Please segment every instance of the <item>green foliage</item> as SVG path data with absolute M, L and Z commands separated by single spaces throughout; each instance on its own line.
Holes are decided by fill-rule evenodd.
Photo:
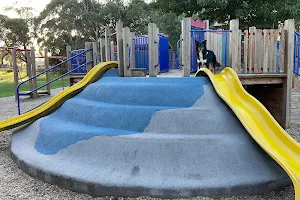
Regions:
M 169 39 L 169 43 L 171 44 L 172 49 L 174 49 L 175 50 L 177 46 L 177 41 L 179 40 L 181 32 L 181 21 L 183 17 L 181 16 L 178 17 L 176 14 L 171 12 L 165 13 L 158 11 L 152 11 L 150 15 L 151 15 L 151 21 L 157 25 L 160 30 L 160 33 L 164 33 L 164 34 L 168 35 Z
M 84 48 L 84 42 L 89 41 L 98 41 L 99 37 L 106 27 L 110 27 L 113 33 L 115 29 L 116 22 L 120 20 L 124 22 L 124 25 L 129 27 L 138 34 L 139 33 L 145 32 L 149 18 L 147 13 L 147 4 L 141 0 L 132 0 L 126 5 L 123 0 L 109 0 L 104 4 L 100 4 L 93 1 L 85 1 L 77 2 L 77 0 L 52 0 L 40 15 L 35 21 L 37 37 L 39 35 L 38 43 L 48 48 L 53 55 L 65 55 L 65 46 L 69 45 L 74 49 Z
M 280 0 L 190 0 L 186 1 L 166 0 L 158 0 L 151 5 L 151 6 L 164 12 L 173 12 L 178 15 L 183 14 L 186 16 L 190 17 L 196 14 L 198 15 L 200 19 L 207 19 L 213 22 L 225 23 L 232 19 L 240 19 L 241 28 L 245 28 L 249 26 L 256 26 L 262 28 L 272 28 L 278 24 L 278 21 L 282 21 L 291 18 L 295 18 L 298 22 L 300 18 L 300 2 L 296 0 L 278 1 Z
M 30 40 L 29 33 L 29 28 L 24 19 L 15 19 L 7 18 L 9 19 L 5 20 L 3 26 L 5 30 L 3 35 L 4 37 L 5 42 L 7 46 L 14 46 L 16 47 L 21 46 L 25 47 L 29 44 Z

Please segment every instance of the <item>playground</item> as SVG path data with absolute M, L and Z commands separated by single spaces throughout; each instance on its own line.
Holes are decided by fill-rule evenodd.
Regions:
M 241 26 L 241 19 L 229 19 L 227 29 L 211 29 L 209 20 L 195 20 L 189 16 L 181 19 L 181 32 L 176 48 L 171 48 L 170 37 L 159 29 L 157 23 L 148 23 L 147 32 L 142 33 L 119 20 L 112 26 L 107 26 L 98 34 L 96 40 L 86 39 L 79 49 L 65 43 L 65 55 L 52 56 L 47 47 L 37 53 L 35 48 L 0 47 L 11 54 L 11 71 L 2 74 L 0 83 L 6 83 L 5 89 L 1 90 L 0 145 L 0 199 L 99 199 L 180 199 L 225 199 L 291 199 L 300 200 L 300 78 L 300 34 L 296 31 L 294 19 L 287 19 L 272 29 Z M 26 70 L 21 70 L 18 56 L 23 56 Z M 43 69 L 39 70 L 37 63 L 42 58 L 44 63 Z M 211 70 L 211 65 L 220 69 Z M 60 62 L 49 62 L 57 58 Z

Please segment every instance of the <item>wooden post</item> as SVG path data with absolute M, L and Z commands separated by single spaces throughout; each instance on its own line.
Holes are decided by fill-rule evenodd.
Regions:
M 32 46 L 31 51 L 31 62 L 32 66 L 31 64 L 32 77 L 35 76 L 36 76 L 36 69 L 35 54 L 35 50 Z M 37 80 L 35 77 L 32 81 L 32 88 L 33 90 L 37 88 Z M 38 93 L 36 90 L 33 94 L 33 98 L 36 99 L 38 97 Z
M 27 65 L 27 70 L 28 68 L 27 74 L 28 78 L 32 77 L 31 57 L 31 51 L 26 51 Z M 33 90 L 33 83 L 31 79 L 29 82 L 29 89 L 32 90 Z
M 249 54 L 248 58 L 249 68 L 249 73 L 253 73 L 254 71 L 254 63 L 255 59 L 253 58 L 255 58 L 254 53 L 255 55 L 255 35 L 256 27 L 252 26 L 254 27 L 249 27 Z
M 237 63 L 238 67 L 238 73 L 241 73 L 241 66 L 242 62 L 241 60 L 242 44 L 242 31 L 240 30 L 238 30 L 238 59 Z
M 261 69 L 262 67 L 261 63 L 262 49 L 261 45 L 262 43 L 261 38 L 262 34 L 262 30 L 261 29 L 257 29 L 255 32 L 255 42 L 254 59 L 254 73 L 261 73 Z
M 105 38 L 100 38 L 100 56 L 101 62 L 105 62 L 106 61 L 105 50 Z
M 111 61 L 114 61 L 114 42 L 112 41 L 110 41 L 110 52 L 111 56 L 109 57 L 111 57 Z
M 269 64 L 269 58 L 270 52 L 269 54 L 270 44 L 269 46 L 270 42 L 270 31 L 268 29 L 264 29 L 263 32 L 264 36 L 263 49 L 263 73 L 267 73 L 268 72 Z
M 191 66 L 191 28 L 190 19 L 188 18 L 186 18 L 182 20 L 182 35 L 183 39 L 182 44 L 182 57 L 183 71 L 183 75 L 184 77 L 188 77 L 190 76 Z
M 124 60 L 123 58 L 124 62 L 124 76 L 126 77 L 130 77 L 131 75 L 131 69 L 129 57 L 129 47 L 130 43 L 129 45 L 130 29 L 128 27 L 124 27 L 126 28 L 123 28 L 123 46 Z
M 67 58 L 68 60 L 71 56 L 71 50 L 72 52 L 71 46 L 66 46 L 66 52 Z M 68 71 L 72 70 L 71 69 L 71 61 L 68 61 L 67 63 Z
M 29 78 L 30 76 L 29 72 L 31 71 L 30 53 L 29 51 L 25 51 L 26 63 L 26 74 Z
M 46 47 L 44 50 L 45 59 L 44 63 L 45 61 L 44 65 L 45 63 L 45 68 L 46 70 L 49 69 L 49 63 L 48 50 Z M 46 81 L 47 83 L 50 82 L 50 72 L 46 72 Z M 51 95 L 51 88 L 49 83 L 47 86 L 47 89 L 48 95 Z
M 246 73 L 248 73 L 248 47 L 249 41 L 248 43 L 249 34 L 248 30 L 245 30 L 244 35 L 244 68 L 243 72 Z
M 91 60 L 92 62 L 93 57 L 93 53 L 91 49 L 90 51 L 86 52 L 86 63 L 90 62 Z M 92 48 L 92 43 L 90 42 L 85 42 L 85 50 Z M 93 67 L 93 63 L 89 63 L 91 64 L 87 64 L 86 67 L 87 72 L 89 72 Z
M 271 31 L 270 29 L 270 37 L 271 35 L 270 44 L 271 42 L 270 49 L 270 72 L 275 73 L 276 71 L 276 43 L 277 37 L 276 30 L 272 29 Z
M 106 28 L 105 31 L 105 51 L 106 61 L 110 61 L 111 60 L 110 57 L 110 32 L 109 28 Z
M 155 67 L 156 63 L 156 56 L 155 45 L 156 47 L 155 40 L 155 24 L 151 23 L 149 24 L 148 25 L 148 29 L 149 51 L 149 77 L 156 77 L 157 75 Z
M 135 37 L 135 33 L 131 32 L 130 35 L 129 41 L 130 47 L 130 68 L 132 69 L 136 68 L 135 63 L 135 39 L 134 41 Z
M 287 32 L 286 43 L 285 42 L 286 47 L 285 50 L 286 48 L 285 54 L 286 52 L 285 59 L 285 66 L 284 71 L 287 75 L 287 77 L 286 81 L 284 81 L 283 85 L 284 93 L 284 97 L 283 95 L 284 100 L 282 104 L 283 106 L 283 113 L 284 125 L 285 129 L 290 127 L 291 119 L 291 103 L 292 89 L 293 69 L 294 46 L 294 39 L 295 25 L 295 21 L 292 19 L 290 19 L 285 21 L 284 28 Z
M 99 64 L 98 49 L 97 42 L 92 42 L 92 47 L 93 61 L 93 66 L 95 66 Z
M 286 30 L 282 29 L 280 31 L 281 35 L 280 40 L 280 54 L 279 61 L 280 73 L 284 73 L 285 71 L 285 55 L 286 57 L 285 52 L 285 48 L 286 34 Z
M 239 20 L 237 19 L 235 19 L 230 21 L 230 30 L 232 31 L 230 35 L 230 52 L 231 60 L 230 58 L 232 68 L 233 68 L 235 72 L 240 73 L 240 66 L 238 62 L 238 52 L 239 46 L 238 41 L 239 43 L 238 35 L 239 37 Z
M 18 82 L 18 69 L 16 55 L 16 51 L 14 48 L 12 51 L 12 62 L 13 66 L 14 82 L 14 89 L 15 97 L 16 101 L 18 99 L 17 92 L 17 87 L 19 83 Z
M 123 45 L 123 22 L 118 21 L 116 25 L 117 43 L 117 48 L 118 64 L 118 68 L 119 76 L 123 77 L 124 75 L 124 62 Z

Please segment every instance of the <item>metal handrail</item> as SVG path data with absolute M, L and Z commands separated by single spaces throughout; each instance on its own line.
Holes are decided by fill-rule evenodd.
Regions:
M 63 77 L 73 72 L 74 71 L 75 71 L 80 68 L 93 62 L 93 60 L 92 60 L 88 62 L 83 64 L 80 66 L 64 74 L 41 86 L 32 91 L 30 91 L 26 93 L 18 93 L 18 112 L 19 116 L 21 114 L 20 103 L 20 96 L 22 96 L 26 95 L 31 94 L 39 89 L 48 85 L 48 84 L 52 84 L 51 83 L 56 81 L 57 80 L 58 80 Z
M 19 116 L 21 114 L 20 103 L 20 96 L 28 95 L 33 93 L 40 89 L 41 88 L 46 86 L 63 77 L 84 66 L 93 62 L 93 60 L 86 63 L 62 75 L 53 80 L 48 82 L 48 83 L 43 84 L 43 85 L 38 87 L 31 91 L 24 93 L 20 93 L 19 90 L 22 85 L 52 70 L 73 59 L 93 49 L 91 48 L 90 48 L 78 54 L 73 56 L 62 62 L 40 73 L 32 77 L 27 80 L 22 82 L 17 86 L 16 90 L 17 94 L 18 106 L 18 112 Z
M 158 63 L 154 65 L 155 68 L 159 66 L 160 64 L 160 55 L 159 46 L 159 42 L 155 41 L 154 40 L 154 44 L 157 44 L 158 46 Z

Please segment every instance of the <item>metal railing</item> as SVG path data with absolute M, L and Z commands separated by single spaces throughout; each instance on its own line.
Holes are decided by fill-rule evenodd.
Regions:
M 85 53 L 92 50 L 92 48 L 90 48 L 76 55 L 71 57 L 64 61 L 42 72 L 32 77 L 27 80 L 22 82 L 18 85 L 16 90 L 17 90 L 18 111 L 19 116 L 21 114 L 20 101 L 20 96 L 23 96 L 32 94 L 42 88 L 60 79 L 81 68 L 93 62 L 93 60 L 92 60 L 81 65 L 58 77 L 36 88 L 30 91 L 26 92 L 21 92 L 19 91 L 21 86 L 30 81 L 37 78 L 42 75 L 60 66 Z

